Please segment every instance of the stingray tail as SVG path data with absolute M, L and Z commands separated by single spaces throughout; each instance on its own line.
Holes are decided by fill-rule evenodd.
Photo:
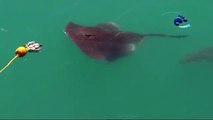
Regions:
M 141 36 L 146 37 L 165 37 L 178 38 L 184 38 L 189 36 L 187 35 L 174 35 L 160 34 L 144 34 Z

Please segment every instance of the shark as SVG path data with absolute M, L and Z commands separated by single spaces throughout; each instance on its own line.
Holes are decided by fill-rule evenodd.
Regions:
M 209 61 L 213 62 L 213 47 L 207 47 L 209 48 L 205 48 L 200 50 L 196 52 L 186 56 L 180 60 L 180 63 L 184 64 L 187 63 L 195 62 L 200 61 Z
M 100 23 L 94 26 L 85 26 L 77 24 L 73 22 L 69 22 L 65 27 L 64 33 L 81 49 L 82 53 L 83 52 L 87 55 L 95 59 L 101 60 L 112 61 L 113 61 L 119 58 L 127 55 L 135 51 L 136 47 L 142 43 L 145 37 L 162 37 L 179 38 L 183 38 L 188 36 L 186 35 L 178 35 L 158 34 L 153 33 L 149 34 L 144 34 L 133 32 L 125 31 L 121 30 L 117 24 L 113 22 Z

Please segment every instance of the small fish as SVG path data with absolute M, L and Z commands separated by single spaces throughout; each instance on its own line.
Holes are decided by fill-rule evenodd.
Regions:
M 186 63 L 194 62 L 201 61 L 212 61 L 213 63 L 213 47 L 208 47 L 210 48 L 206 48 L 197 52 L 187 56 L 183 58 L 183 59 L 179 62 L 183 64 Z
M 112 22 L 106 23 L 102 23 L 95 26 L 84 26 L 76 24 L 72 22 L 70 22 L 65 28 L 65 34 L 69 36 L 70 39 L 74 41 L 77 45 L 84 53 L 93 58 L 101 60 L 112 61 L 116 59 L 129 54 L 133 52 L 138 45 L 143 42 L 143 38 L 146 37 L 152 36 L 159 37 L 166 37 L 179 38 L 188 37 L 184 35 L 176 35 L 156 34 L 143 34 L 131 32 L 128 32 L 120 30 L 116 24 Z

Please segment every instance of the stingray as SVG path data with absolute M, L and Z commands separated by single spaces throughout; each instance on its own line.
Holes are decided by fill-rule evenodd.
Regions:
M 181 60 L 180 63 L 184 64 L 185 63 L 195 62 L 200 61 L 209 61 L 213 62 L 213 47 L 208 47 L 210 48 L 206 48 L 192 54 L 188 55 Z
M 125 56 L 133 52 L 134 52 L 136 47 L 143 42 L 144 37 L 154 36 L 157 37 L 165 37 L 180 38 L 187 37 L 184 35 L 176 35 L 156 34 L 143 34 L 123 31 L 119 29 L 118 25 L 112 22 L 98 24 L 95 26 L 85 26 L 76 24 L 72 22 L 70 22 L 65 28 L 65 34 L 67 34 L 71 40 L 73 40 L 78 47 L 87 55 L 93 58 L 101 60 L 113 61 L 117 59 L 118 58 Z

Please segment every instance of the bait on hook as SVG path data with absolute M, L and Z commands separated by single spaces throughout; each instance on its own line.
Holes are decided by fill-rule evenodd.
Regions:
M 4 71 L 16 58 L 19 58 L 24 56 L 29 52 L 39 52 L 42 46 L 41 44 L 34 42 L 36 41 L 33 41 L 29 42 L 26 44 L 17 48 L 15 52 L 16 55 L 0 70 L 0 73 Z

